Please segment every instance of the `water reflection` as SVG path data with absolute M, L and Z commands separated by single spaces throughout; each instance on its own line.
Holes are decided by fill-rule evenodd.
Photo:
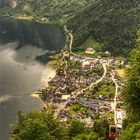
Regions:
M 6 43 L 10 41 L 14 41 L 18 40 L 19 44 L 20 45 L 16 48 L 18 49 L 22 47 L 22 46 L 26 44 L 30 44 L 37 47 L 42 48 L 45 50 L 54 51 L 58 51 L 62 49 L 65 44 L 65 38 L 63 33 L 60 28 L 56 25 L 51 25 L 39 24 L 40 23 L 26 21 L 16 20 L 2 19 L 1 17 L 0 22 L 0 42 L 2 43 Z
M 54 69 L 48 68 L 44 65 L 35 60 L 35 57 L 38 55 L 44 54 L 43 50 L 39 48 L 35 48 L 31 46 L 26 46 L 16 51 L 15 48 L 19 44 L 15 43 L 9 43 L 4 45 L 0 45 L 0 139 L 2 140 L 6 140 L 8 137 L 9 125 L 13 122 L 15 121 L 17 111 L 21 110 L 26 111 L 40 110 L 43 106 L 43 102 L 39 99 L 34 96 L 31 96 L 33 92 L 43 87 L 44 86 L 46 86 L 47 80 L 50 76 L 49 73 L 54 73 Z M 43 81 L 44 77 L 44 74 L 47 70 L 47 75 L 45 75 L 45 82 Z M 30 54 L 31 54 L 30 57 L 26 57 Z
M 63 48 L 65 43 L 65 39 L 64 35 L 58 26 L 54 25 L 44 25 L 36 23 L 21 21 L 10 21 L 6 19 L 0 19 L 0 140 L 7 140 L 9 136 L 10 127 L 8 126 L 12 123 L 15 122 L 17 111 L 21 110 L 26 111 L 30 111 L 39 110 L 43 107 L 43 103 L 40 99 L 35 96 L 31 96 L 33 92 L 47 85 L 48 79 L 56 73 L 53 69 L 46 67 L 46 65 L 49 60 L 49 56 L 53 54 L 54 52 L 59 51 Z
M 14 93 L 19 94 L 24 94 L 27 92 L 32 92 L 33 89 L 36 90 L 40 88 L 41 88 L 41 81 L 42 73 L 45 71 L 46 67 L 40 63 L 35 61 L 34 58 L 39 54 L 44 54 L 42 53 L 44 52 L 39 49 L 27 46 L 29 47 L 28 52 L 26 47 L 18 50 L 19 51 L 15 51 L 14 47 L 18 46 L 17 45 L 17 43 L 8 43 L 10 44 L 1 45 L 0 48 L 1 48 L 0 55 L 0 68 L 1 90 L 1 95 L 13 95 Z M 27 56 L 30 54 L 30 55 L 28 58 Z

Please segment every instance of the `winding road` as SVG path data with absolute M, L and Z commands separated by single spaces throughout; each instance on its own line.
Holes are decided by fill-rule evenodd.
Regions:
M 73 36 L 71 32 L 67 29 L 66 25 L 64 25 L 64 30 L 68 35 L 70 39 L 68 40 L 70 40 L 69 47 L 69 52 L 72 53 L 72 48 L 73 40 Z
M 70 98 L 64 103 L 61 103 L 57 109 L 56 110 L 56 114 L 55 115 L 59 114 L 60 111 L 65 108 L 67 104 L 72 100 L 70 99 L 73 98 L 74 98 L 74 99 L 78 97 L 78 95 L 79 95 L 84 91 L 88 89 L 94 87 L 92 86 L 96 85 L 102 81 L 105 77 L 107 72 L 106 66 L 107 65 L 101 62 L 102 66 L 103 66 L 104 72 L 101 78 L 95 82 L 93 83 L 89 86 L 85 88 L 80 91 L 76 91 L 75 94 L 72 95 L 71 97 L 71 98 Z
M 84 91 L 91 88 L 95 85 L 96 85 L 102 81 L 105 77 L 107 72 L 106 63 L 103 63 L 100 59 L 100 63 L 101 63 L 104 70 L 104 72 L 101 78 L 95 82 L 93 83 L 89 86 L 85 88 L 80 91 L 75 91 L 71 97 L 71 98 L 68 99 L 65 103 L 63 103 L 59 104 L 59 106 L 56 110 L 55 114 L 57 115 L 60 111 L 60 110 L 64 109 L 67 104 L 68 103 L 72 100 L 70 99 L 72 98 L 76 99 L 74 98 L 77 98 L 78 94 L 79 95 Z M 64 30 L 68 35 L 70 39 L 69 43 L 70 41 L 69 46 L 69 52 L 75 55 L 77 54 L 72 53 L 72 49 L 73 37 L 72 33 L 70 33 L 70 32 L 67 28 L 65 24 L 64 26 Z M 86 57 L 86 59 L 92 59 L 87 57 Z
M 56 115 L 61 112 L 59 111 L 63 109 L 66 107 L 67 103 L 68 103 L 72 100 L 70 99 L 72 98 L 76 99 L 78 96 L 79 95 L 85 91 L 85 90 L 90 89 L 95 85 L 97 85 L 99 83 L 106 77 L 107 71 L 106 65 L 108 64 L 104 63 L 100 60 L 100 64 L 101 63 L 104 70 L 104 72 L 101 78 L 95 82 L 94 82 L 89 86 L 79 91 L 76 91 L 72 94 L 71 98 L 69 98 L 66 102 L 60 104 L 56 111 Z M 111 78 L 114 83 L 115 83 L 115 88 L 116 86 L 115 91 L 114 101 L 113 103 L 110 102 L 111 105 L 112 103 L 112 109 L 113 107 L 114 113 L 114 118 L 115 126 L 117 126 L 117 103 L 118 89 L 119 87 L 117 83 L 115 78 L 115 74 L 113 70 L 112 71 L 112 76 Z M 67 28 L 64 24 L 64 29 L 66 33 L 69 38 L 69 44 L 68 46 L 70 54 L 72 54 L 76 56 L 80 56 L 72 52 L 73 34 L 72 36 L 72 34 Z M 87 57 L 86 57 L 86 59 L 92 59 Z M 114 139 L 117 140 L 118 140 L 118 138 Z

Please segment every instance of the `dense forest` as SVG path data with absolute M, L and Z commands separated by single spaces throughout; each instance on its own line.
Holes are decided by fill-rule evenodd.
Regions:
M 39 19 L 46 18 L 50 22 L 63 24 L 67 24 L 72 31 L 74 36 L 74 45 L 73 50 L 78 52 L 81 48 L 81 44 L 83 44 L 88 38 L 92 36 L 94 40 L 95 40 L 103 44 L 103 50 L 107 50 L 111 52 L 115 55 L 127 55 L 130 50 L 135 47 L 136 33 L 139 27 L 140 23 L 140 1 L 138 0 L 99 0 L 63 0 L 65 1 L 57 0 L 28 0 L 20 1 L 22 0 L 17 0 L 17 5 L 14 9 L 10 6 L 5 6 L 1 8 L 0 12 L 5 15 L 16 16 L 32 16 L 34 21 Z M 8 3 L 4 0 L 1 0 L 1 3 Z
M 83 9 L 94 0 L 79 0 L 81 1 L 73 0 L 62 0 L 64 1 L 58 0 L 21 0 L 17 0 L 17 6 L 14 8 L 12 8 L 11 3 L 8 2 L 8 0 L 1 0 L 2 5 L 6 5 L 2 7 L 4 8 L 1 11 L 2 13 L 7 14 L 13 16 L 21 16 L 25 15 L 28 16 L 32 16 L 34 20 L 43 18 L 47 18 L 50 22 L 60 23 L 64 23 L 69 19 L 76 15 L 77 13 Z
M 21 112 L 18 113 L 18 118 L 19 118 L 18 122 L 14 125 L 13 124 L 13 129 L 12 134 L 10 140 L 102 140 L 107 139 L 108 129 L 109 125 L 107 121 L 108 120 L 101 120 L 95 121 L 94 126 L 95 127 L 90 128 L 85 125 L 86 124 L 75 119 L 70 122 L 69 125 L 65 125 L 65 123 L 61 122 L 60 119 L 55 117 L 54 114 L 54 113 L 50 106 L 48 109 L 41 112 L 34 112 L 25 114 Z
M 74 46 L 75 46 L 74 50 L 78 50 L 79 49 L 79 45 L 85 41 L 89 36 L 93 36 L 96 40 L 104 44 L 104 49 L 113 52 L 115 56 L 116 55 L 120 54 L 125 55 L 127 54 L 129 50 L 135 46 L 136 33 L 139 26 L 140 20 L 140 1 L 136 0 L 106 0 L 98 0 L 84 10 L 77 14 L 75 17 L 68 21 L 69 28 L 73 31 L 74 37 Z
M 69 1 L 65 0 L 66 1 L 54 0 L 26 0 L 22 1 L 18 0 L 16 8 L 10 8 L 10 6 L 6 6 L 1 10 L 1 13 L 13 15 L 22 15 L 31 16 L 35 19 L 47 18 L 51 22 L 59 23 L 64 24 L 65 22 L 68 26 L 73 32 L 74 36 L 74 46 L 73 50 L 76 51 L 80 49 L 80 45 L 90 36 L 91 36 L 99 42 L 100 42 L 104 45 L 104 49 L 113 52 L 114 55 L 123 54 L 121 55 L 126 55 L 130 49 L 135 46 L 136 32 L 139 27 L 140 19 L 140 1 L 136 0 L 124 0 L 126 1 L 120 0 L 117 1 L 113 0 L 78 0 L 80 1 L 73 0 Z M 6 3 L 5 5 L 9 2 L 1 0 L 1 3 Z
M 140 30 L 139 30 L 137 35 L 137 39 L 136 44 L 137 48 L 132 51 L 131 54 L 130 60 L 129 62 L 130 66 L 127 71 L 126 81 L 124 89 L 124 99 L 127 112 L 128 116 L 127 121 L 126 119 L 123 125 L 122 138 L 122 140 L 139 140 L 140 138 Z

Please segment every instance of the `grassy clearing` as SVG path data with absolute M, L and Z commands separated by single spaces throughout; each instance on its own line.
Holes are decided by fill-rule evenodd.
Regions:
M 115 86 L 113 85 L 102 85 L 98 92 L 97 93 L 97 94 L 107 96 L 111 98 L 115 97 L 114 96 L 115 90 Z
M 81 105 L 77 103 L 78 104 L 74 104 L 68 107 L 68 109 L 72 115 L 76 115 L 76 113 L 81 111 L 82 112 L 86 113 L 87 112 L 87 108 L 86 108 Z
M 126 73 L 124 68 L 122 69 L 116 69 L 116 71 L 121 78 L 124 78 Z
M 79 55 L 82 55 L 90 57 L 96 57 L 100 54 L 98 53 L 103 51 L 103 44 L 102 44 L 98 42 L 94 39 L 92 38 L 94 37 L 89 36 L 91 37 L 87 37 L 89 38 L 82 44 L 81 45 L 74 48 L 73 49 L 74 52 Z M 86 54 L 85 51 L 87 48 L 94 48 L 96 52 L 93 54 Z
M 90 37 L 79 47 L 84 49 L 89 48 L 93 48 L 98 52 L 102 50 L 103 45 L 95 40 L 94 41 L 93 37 L 90 36 Z

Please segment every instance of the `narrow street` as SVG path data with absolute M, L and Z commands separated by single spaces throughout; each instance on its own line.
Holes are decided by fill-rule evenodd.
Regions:
M 98 84 L 99 83 L 105 78 L 107 71 L 106 64 L 105 64 L 101 62 L 102 66 L 103 66 L 104 72 L 101 78 L 95 82 L 93 83 L 89 86 L 84 89 L 83 89 L 80 91 L 76 91 L 75 94 L 74 94 L 71 96 L 72 97 L 70 98 L 64 103 L 59 104 L 59 106 L 56 110 L 56 114 L 55 115 L 59 114 L 60 110 L 64 109 L 67 104 L 71 101 L 71 98 L 73 98 L 76 99 L 78 95 L 82 93 L 84 91 L 88 89 L 93 87 L 93 86 Z
M 72 52 L 72 48 L 73 40 L 73 36 L 71 32 L 67 29 L 66 25 L 64 25 L 64 31 L 68 34 L 69 38 L 69 42 L 70 40 L 69 45 L 69 50 L 71 54 Z
M 105 77 L 107 72 L 106 66 L 107 65 L 101 62 L 102 66 L 104 70 L 104 72 L 101 78 L 95 82 L 93 83 L 88 87 L 87 87 L 80 92 L 84 92 L 82 91 L 86 90 L 93 87 L 95 85 L 96 85 L 102 81 Z
M 82 93 L 87 90 L 92 88 L 94 86 L 103 81 L 107 74 L 107 62 L 101 59 L 99 59 L 101 66 L 102 64 L 103 71 L 103 75 L 99 78 L 101 79 L 99 79 L 94 82 L 90 84 L 91 85 L 83 89 L 76 91 L 74 91 L 71 95 L 71 96 L 66 102 L 59 104 L 57 109 L 56 110 L 55 115 L 58 115 L 59 114 L 61 110 L 63 110 L 66 106 L 71 100 L 72 98 L 75 99 Z M 114 112 L 114 121 L 116 128 L 118 124 L 117 115 L 117 99 L 119 86 L 117 82 L 116 81 L 115 77 L 115 73 L 112 69 L 111 75 L 113 76 L 111 78 L 115 85 L 115 87 L 114 100 L 112 101 L 99 100 L 93 99 L 93 101 L 100 103 L 105 103 L 110 104 L 111 107 Z M 72 49 L 73 37 L 72 33 L 68 31 L 68 30 L 65 25 L 64 28 L 64 29 L 66 33 L 68 36 L 69 42 L 68 40 L 69 44 L 68 46 L 69 52 L 69 53 L 75 56 L 81 56 L 79 55 L 78 55 L 72 52 Z M 84 57 L 84 59 L 88 61 L 88 60 L 92 60 L 92 58 L 94 62 L 94 58 L 88 57 Z M 64 62 L 67 67 L 67 63 L 64 57 Z M 117 140 L 119 138 L 115 139 Z M 65 73 L 66 75 L 66 72 Z
M 90 88 L 91 88 L 95 85 L 96 85 L 102 81 L 105 77 L 107 72 L 106 63 L 103 63 L 101 60 L 100 62 L 102 65 L 104 71 L 102 77 L 100 79 L 93 83 L 89 86 L 84 89 L 80 90 L 82 91 L 77 91 L 74 93 L 73 94 L 71 97 L 71 98 L 70 98 L 64 103 L 59 104 L 59 107 L 56 109 L 55 114 L 56 116 L 60 111 L 60 110 L 64 109 L 67 104 L 68 103 L 72 100 L 70 99 L 73 98 L 77 98 L 78 95 L 82 93 L 84 93 L 82 92 Z M 69 52 L 77 56 L 76 54 L 72 53 L 72 49 L 73 37 L 72 33 L 70 33 L 65 24 L 64 27 L 64 31 L 68 34 L 70 42 L 69 40 Z M 90 57 L 86 57 L 86 59 L 92 59 Z M 66 65 L 67 65 L 67 61 L 66 63 L 65 58 L 64 60 Z

